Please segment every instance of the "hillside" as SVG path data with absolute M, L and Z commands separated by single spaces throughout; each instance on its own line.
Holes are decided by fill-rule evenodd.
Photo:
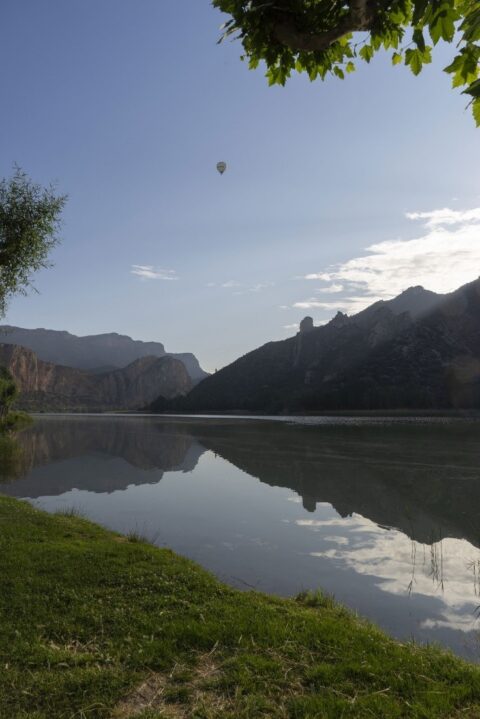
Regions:
M 136 409 L 143 407 L 159 395 L 169 399 L 187 392 L 192 388 L 192 382 L 182 362 L 167 355 L 163 357 L 146 357 L 136 360 L 124 368 L 96 374 L 40 360 L 30 349 L 10 344 L 0 344 L 0 365 L 8 367 L 16 382 L 20 392 L 18 407 L 28 410 L 81 410 Z
M 159 342 L 145 342 L 131 339 L 129 336 L 112 333 L 79 337 L 68 332 L 45 329 L 27 329 L 3 324 L 0 328 L 0 343 L 18 345 L 31 349 L 41 360 L 55 364 L 95 372 L 99 372 L 122 368 L 143 357 L 161 357 L 168 356 L 183 362 L 194 384 L 208 376 L 201 368 L 196 357 L 190 353 L 171 354 L 166 352 L 163 344 Z
M 170 404 L 161 399 L 151 407 L 158 410 L 168 408 L 190 411 L 261 411 L 267 413 L 330 410 L 421 408 L 480 408 L 480 279 L 448 295 L 438 295 L 418 287 L 410 288 L 392 301 L 378 302 L 351 318 L 339 312 L 327 325 L 316 327 L 306 320 L 297 336 L 282 341 L 269 343 L 247 354 L 202 382 L 183 399 Z

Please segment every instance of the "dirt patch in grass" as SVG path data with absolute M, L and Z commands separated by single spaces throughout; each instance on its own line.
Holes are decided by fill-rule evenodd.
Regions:
M 213 685 L 219 678 L 221 674 L 221 669 L 212 652 L 199 656 L 196 665 L 193 669 L 177 663 L 169 674 L 161 673 L 152 673 L 122 701 L 118 705 L 113 711 L 112 719 L 130 719 L 143 715 L 147 712 L 153 712 L 166 719 L 187 719 L 192 716 L 193 712 L 200 710 L 220 716 L 223 711 L 231 708 L 231 703 L 228 698 L 222 696 L 214 691 Z

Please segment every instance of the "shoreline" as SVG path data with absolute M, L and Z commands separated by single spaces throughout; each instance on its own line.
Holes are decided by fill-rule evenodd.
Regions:
M 347 427 L 385 425 L 448 425 L 466 423 L 476 423 L 480 421 L 480 413 L 471 413 L 457 412 L 432 414 L 399 412 L 391 413 L 372 411 L 357 413 L 348 412 L 342 413 L 328 413 L 316 415 L 268 415 L 256 414 L 200 413 L 196 414 L 176 413 L 126 412 L 117 411 L 105 412 L 67 412 L 32 412 L 30 415 L 33 421 L 63 418 L 70 419 L 92 418 L 100 420 L 139 419 L 150 419 L 160 422 L 176 424 L 191 424 L 215 422 L 220 425 L 250 423 L 260 423 L 282 424 L 299 427 L 310 428 L 317 428 L 339 426 Z
M 146 719 L 189 717 L 250 719 L 257 716 L 299 719 L 378 716 L 387 717 L 480 717 L 480 669 L 441 649 L 398 642 L 323 594 L 306 593 L 296 600 L 231 589 L 194 563 L 167 550 L 153 547 L 136 534 L 124 537 L 70 513 L 50 516 L 25 502 L 0 495 L 0 661 L 5 669 L 0 675 L 0 717 L 45 719 L 83 716 L 95 718 Z

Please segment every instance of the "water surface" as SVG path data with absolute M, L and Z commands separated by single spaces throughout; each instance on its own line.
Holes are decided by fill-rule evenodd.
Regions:
M 460 420 L 401 420 L 326 418 L 279 422 L 230 418 L 177 418 L 133 416 L 43 416 L 19 437 L 23 451 L 14 466 L 4 470 L 0 492 L 27 499 L 50 511 L 74 507 L 93 520 L 121 532 L 138 532 L 160 546 L 167 546 L 195 560 L 233 586 L 287 595 L 319 587 L 398 637 L 440 643 L 473 660 L 480 658 L 476 610 L 480 602 L 480 423 Z

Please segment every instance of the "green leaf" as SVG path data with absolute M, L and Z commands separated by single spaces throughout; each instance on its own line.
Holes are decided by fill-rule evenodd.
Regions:
M 472 104 L 472 109 L 475 122 L 477 127 L 480 127 L 480 99 L 477 98 Z
M 455 20 L 457 16 L 453 10 L 447 6 L 444 5 L 441 11 L 436 14 L 433 20 L 429 25 L 429 29 L 430 35 L 434 44 L 437 44 L 440 38 L 444 39 L 445 41 L 450 42 L 453 40 L 455 33 Z
M 366 45 L 361 48 L 361 49 L 359 53 L 359 56 L 368 63 L 369 63 L 372 58 L 374 53 L 373 49 L 370 45 Z
M 422 54 L 422 58 L 423 64 L 430 64 L 432 61 L 432 55 L 431 53 L 432 49 L 430 46 L 426 46 Z
M 345 68 L 347 73 L 351 73 L 355 71 L 356 69 L 355 64 L 351 61 L 347 63 L 346 68 Z
M 345 77 L 343 70 L 337 66 L 335 66 L 333 70 L 334 74 L 338 77 L 343 80 Z
M 467 14 L 459 29 L 462 33 L 463 31 L 464 40 L 471 43 L 480 40 L 480 7 L 475 10 Z
M 460 54 L 456 56 L 452 63 L 443 70 L 446 72 L 453 75 L 452 82 L 452 86 L 455 87 L 472 84 L 478 76 L 479 72 L 479 68 L 478 63 L 480 55 L 480 48 L 472 46 L 463 49 Z
M 477 101 L 480 97 L 480 79 L 472 83 L 469 87 L 464 90 L 462 94 L 468 94 L 472 96 Z
M 267 71 L 266 76 L 267 77 L 269 86 L 273 86 L 273 85 L 277 84 L 278 72 L 278 68 L 276 67 L 272 67 Z
M 423 54 L 417 49 L 407 49 L 405 56 L 405 65 L 409 66 L 414 75 L 417 76 L 421 72 L 423 64 Z
M 392 63 L 394 66 L 400 64 L 402 61 L 403 57 L 401 53 L 400 53 L 397 52 L 392 55 Z

